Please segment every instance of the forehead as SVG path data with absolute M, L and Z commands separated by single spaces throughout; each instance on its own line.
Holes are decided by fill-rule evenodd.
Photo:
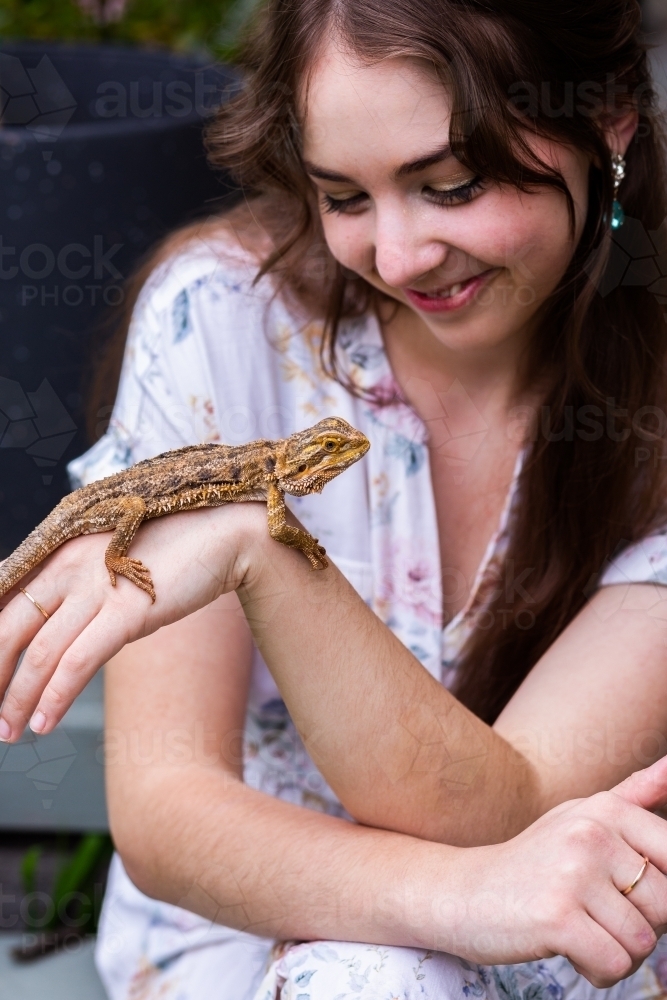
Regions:
M 365 62 L 332 43 L 325 48 L 311 69 L 306 90 L 301 101 L 305 158 L 333 169 L 360 156 L 367 162 L 379 156 L 386 163 L 388 159 L 398 164 L 416 158 L 448 141 L 450 106 L 449 94 L 432 67 L 422 60 L 410 57 L 391 57 L 372 63 Z

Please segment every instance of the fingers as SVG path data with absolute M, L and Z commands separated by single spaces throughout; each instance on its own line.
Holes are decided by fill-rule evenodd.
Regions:
M 2 709 L 0 716 L 0 740 L 6 742 L 19 737 L 25 723 L 16 712 L 16 706 L 11 697 L 3 703 L 3 699 L 15 671 L 20 655 L 39 633 L 46 623 L 44 614 L 22 593 L 15 594 L 0 616 L 0 702 Z M 41 598 L 39 604 L 49 615 L 56 611 L 62 599 L 49 588 L 37 585 L 36 591 Z
M 661 937 L 667 928 L 667 878 L 653 865 L 649 863 L 642 877 L 628 895 L 621 897 L 640 912 L 653 929 L 657 937 Z M 631 885 L 643 865 L 643 861 L 639 858 L 639 864 L 633 874 L 624 885 L 620 885 L 630 866 L 624 867 L 624 874 L 614 878 L 615 887 L 621 891 Z
M 120 602 L 108 603 L 83 626 L 73 630 L 75 636 L 63 652 L 46 686 L 37 684 L 34 689 L 41 693 L 41 697 L 33 699 L 36 706 L 31 725 L 32 729 L 42 734 L 51 732 L 96 671 L 128 642 L 138 638 L 142 631 L 142 621 L 145 617 L 145 607 L 137 603 L 133 607 Z
M 600 884 L 600 891 L 588 895 L 586 903 L 588 912 L 598 925 L 608 932 L 629 956 L 634 970 L 653 950 L 657 942 L 657 933 L 642 911 L 625 896 L 610 882 Z M 626 879 L 625 871 L 632 871 L 623 887 L 628 886 L 642 865 L 642 859 L 627 848 L 628 859 L 619 866 L 620 878 Z
M 629 802 L 645 809 L 653 809 L 667 802 L 667 756 L 647 768 L 634 773 L 612 789 L 613 793 L 620 796 Z
M 17 593 L 0 614 L 0 703 L 14 672 L 21 653 L 45 625 L 45 617 L 24 593 Z M 51 615 L 61 603 L 61 598 L 51 589 L 38 586 L 34 588 L 40 604 Z
M 647 856 L 652 865 L 661 872 L 667 872 L 667 821 L 640 807 L 631 805 L 627 805 L 618 816 L 615 825 L 626 842 L 640 857 Z M 627 885 L 631 882 L 639 870 L 640 862 L 635 873 L 630 875 Z M 636 896 L 637 889 L 633 889 L 632 896 Z
M 18 739 L 37 705 L 42 692 L 54 673 L 59 663 L 76 638 L 98 611 L 96 603 L 91 598 L 77 599 L 69 598 L 46 620 L 42 617 L 42 625 L 36 629 L 31 640 L 25 629 L 20 643 L 27 647 L 24 657 L 10 684 L 2 708 L 2 738 L 8 740 Z M 62 703 L 56 721 L 60 721 L 69 705 Z M 81 690 L 90 676 L 81 679 Z M 44 731 L 37 720 L 36 732 Z M 2 613 L 3 617 L 11 609 L 11 605 Z
M 640 880 L 627 896 L 620 896 L 641 913 L 658 935 L 662 934 L 667 924 L 667 879 L 663 873 L 667 871 L 667 824 L 665 820 L 637 805 L 619 800 L 618 796 L 614 792 L 598 794 L 582 804 L 586 809 L 593 809 L 606 828 L 615 831 L 623 843 L 623 850 L 619 853 L 614 849 L 609 859 L 609 870 L 613 884 L 619 895 L 633 883 L 642 868 L 644 857 L 648 857 L 650 862 Z
M 568 920 L 568 926 L 563 928 L 562 938 L 554 952 L 563 955 L 568 959 L 577 971 L 596 987 L 602 989 L 611 987 L 631 973 L 637 963 L 617 939 L 588 914 L 582 912 Z

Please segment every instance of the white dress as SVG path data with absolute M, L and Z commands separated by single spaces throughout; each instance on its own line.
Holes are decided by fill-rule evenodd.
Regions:
M 203 441 L 241 443 L 260 437 L 281 438 L 326 416 L 339 415 L 364 432 L 372 442 L 368 456 L 326 487 L 322 495 L 287 499 L 291 507 L 370 606 L 434 676 L 449 685 L 455 675 L 459 651 L 471 629 L 489 626 L 485 597 L 502 561 L 511 527 L 519 460 L 500 522 L 478 570 L 466 607 L 450 620 L 445 620 L 436 517 L 426 442 L 435 433 L 448 460 L 461 478 L 488 428 L 459 381 L 440 396 L 425 382 L 423 389 L 429 414 L 427 425 L 398 396 L 377 323 L 373 316 L 344 324 L 339 339 L 340 364 L 359 387 L 373 388 L 391 404 L 382 406 L 359 399 L 322 373 L 319 361 L 320 327 L 275 295 L 268 277 L 253 285 L 255 264 L 222 238 L 219 244 L 195 242 L 156 269 L 141 293 L 133 315 L 119 391 L 109 430 L 87 453 L 69 465 L 74 486 L 89 483 L 165 450 Z M 112 865 L 98 941 L 97 964 L 111 1000 L 253 1000 L 344 1000 L 491 997 L 495 1000 L 560 1000 L 598 993 L 561 958 L 526 965 L 483 969 L 449 956 L 407 949 L 324 942 L 296 946 L 271 963 L 271 941 L 208 922 L 184 909 L 149 899 L 135 888 L 116 857 Z M 267 794 L 342 817 L 343 808 L 308 756 L 266 666 L 255 649 L 245 736 L 244 781 Z M 667 582 L 667 536 L 657 533 L 607 567 L 600 583 Z M 667 963 L 658 950 L 637 974 L 608 993 L 624 1000 L 662 995 L 659 979 Z M 448 402 L 456 397 L 457 422 L 448 418 Z M 456 761 L 448 776 L 455 787 L 462 761 Z

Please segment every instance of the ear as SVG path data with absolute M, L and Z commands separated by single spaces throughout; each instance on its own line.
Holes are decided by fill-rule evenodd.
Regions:
M 635 134 L 638 124 L 638 112 L 635 110 L 630 110 L 617 118 L 611 123 L 607 129 L 607 141 L 610 148 L 611 152 L 624 156 Z

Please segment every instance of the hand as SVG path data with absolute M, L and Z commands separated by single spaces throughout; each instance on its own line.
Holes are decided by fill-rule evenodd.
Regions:
M 280 544 L 268 539 L 265 505 L 246 503 L 178 514 L 145 523 L 132 544 L 130 556 L 141 559 L 151 572 L 158 597 L 153 605 L 149 596 L 121 576 L 112 588 L 103 558 L 111 533 L 80 537 L 66 543 L 20 583 L 50 616 L 48 621 L 18 588 L 6 595 L 0 619 L 0 701 L 7 690 L 0 718 L 0 739 L 11 742 L 19 738 L 30 716 L 33 730 L 44 735 L 53 729 L 100 666 L 128 643 L 188 615 L 242 584 L 247 566 L 243 556 L 251 537 L 266 539 L 270 545 Z M 26 653 L 15 675 L 16 664 L 23 649 Z
M 667 880 L 662 872 L 667 871 L 667 823 L 649 811 L 667 801 L 667 757 L 645 770 L 635 773 L 612 790 L 557 806 L 513 839 L 503 844 L 470 850 L 475 883 L 481 887 L 482 907 L 476 906 L 474 893 L 467 895 L 462 938 L 479 943 L 472 953 L 468 947 L 464 956 L 486 964 L 510 964 L 561 954 L 568 958 L 576 970 L 598 988 L 607 988 L 634 972 L 654 948 L 658 938 L 667 928 Z M 651 860 L 641 879 L 627 897 L 622 894 L 640 872 L 645 855 Z M 485 929 L 485 912 L 492 914 Z

